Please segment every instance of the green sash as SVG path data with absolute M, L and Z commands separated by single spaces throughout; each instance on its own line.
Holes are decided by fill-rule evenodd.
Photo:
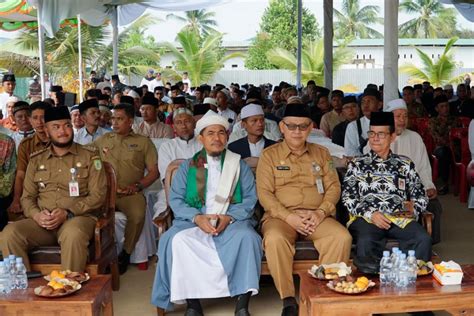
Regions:
M 206 198 L 206 187 L 208 174 L 208 170 L 205 166 L 207 163 L 207 155 L 204 148 L 194 155 L 191 159 L 187 177 L 186 190 L 185 202 L 192 207 L 199 209 L 205 204 Z M 241 203 L 242 199 L 240 179 L 239 178 L 231 201 L 232 204 Z M 221 155 L 221 167 L 223 166 L 226 150 Z

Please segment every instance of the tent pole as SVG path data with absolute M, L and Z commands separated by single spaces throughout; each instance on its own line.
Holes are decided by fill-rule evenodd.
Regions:
M 43 0 L 38 0 L 37 5 L 37 12 L 38 34 L 38 41 L 39 47 L 38 45 L 39 53 L 38 51 L 39 56 L 40 68 L 40 74 L 41 92 L 41 96 L 42 100 L 44 100 L 46 96 L 44 76 L 45 74 L 44 45 L 44 28 L 42 24 L 42 21 L 41 16 Z
M 83 94 L 84 96 L 83 89 L 83 77 L 82 50 L 82 40 L 81 23 L 80 14 L 77 15 L 78 29 L 77 27 L 78 33 L 78 60 L 79 80 L 79 98 L 80 102 L 83 102 Z
M 296 81 L 296 85 L 297 89 L 301 88 L 301 68 L 302 68 L 301 64 L 302 42 L 302 0 L 298 0 L 298 12 L 298 23 L 297 28 L 298 26 L 297 32 L 298 36 L 297 37 L 297 66 Z
M 385 0 L 384 17 L 385 24 L 384 25 L 384 84 L 383 103 L 386 104 L 390 101 L 399 98 L 398 91 L 398 12 L 399 0 Z
M 324 86 L 328 89 L 333 91 L 333 0 L 324 0 L 323 8 L 324 12 Z
M 113 30 L 112 36 L 113 35 L 112 41 L 113 51 L 113 70 L 112 74 L 118 74 L 118 8 L 117 6 L 113 6 L 112 11 L 112 15 L 111 22 Z

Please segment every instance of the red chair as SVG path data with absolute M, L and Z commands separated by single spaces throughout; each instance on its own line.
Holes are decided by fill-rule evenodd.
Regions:
M 459 121 L 461 125 L 461 127 L 466 128 L 468 128 L 471 121 L 471 118 L 467 117 L 459 117 Z
M 438 176 L 439 161 L 438 160 L 436 156 L 431 154 L 430 156 L 429 154 L 432 170 L 432 182 L 435 183 L 436 183 Z
M 417 118 L 416 121 L 417 130 L 420 135 L 422 138 L 426 148 L 428 155 L 432 154 L 435 148 L 434 140 L 433 139 L 431 134 L 430 133 L 429 128 L 429 124 L 430 118 Z
M 467 168 L 467 174 L 466 172 L 467 180 L 467 181 L 470 186 L 474 186 L 474 160 L 472 160 L 469 164 Z
M 469 150 L 468 139 L 468 128 L 452 128 L 449 134 L 451 154 L 454 168 L 452 173 L 454 186 L 454 193 L 456 196 L 459 192 L 460 198 L 460 202 L 463 203 L 467 202 L 467 185 L 466 170 L 469 163 L 471 159 L 471 155 Z

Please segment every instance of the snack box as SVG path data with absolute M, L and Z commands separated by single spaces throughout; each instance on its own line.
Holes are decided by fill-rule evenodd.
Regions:
M 435 264 L 434 267 L 433 276 L 440 284 L 445 285 L 457 285 L 461 284 L 462 280 L 463 274 L 461 267 L 459 264 L 453 261 L 445 262 L 444 261 L 439 264 Z

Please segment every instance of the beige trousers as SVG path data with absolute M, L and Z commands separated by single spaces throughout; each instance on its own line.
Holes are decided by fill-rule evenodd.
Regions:
M 146 204 L 145 198 L 143 194 L 139 193 L 134 195 L 119 197 L 116 201 L 116 210 L 124 213 L 127 218 L 127 221 L 124 234 L 125 238 L 123 248 L 128 254 L 132 253 L 139 238 L 143 228 L 145 220 Z
M 18 257 L 22 257 L 25 265 L 29 272 L 30 266 L 28 255 L 28 251 L 33 248 L 39 246 L 53 246 L 59 244 L 61 248 L 61 265 L 63 270 L 79 271 L 80 272 L 84 271 L 87 262 L 89 242 L 93 236 L 96 219 L 88 216 L 78 216 L 67 220 L 56 230 L 47 230 L 38 225 L 33 219 L 25 219 L 14 222 L 7 225 L 2 232 L 1 247 L 3 256 L 13 254 Z
M 279 219 L 273 218 L 269 218 L 262 224 L 263 244 L 268 266 L 276 287 L 282 299 L 288 297 L 295 297 L 295 292 L 292 269 L 293 269 L 293 259 L 295 252 L 295 243 L 299 235 L 290 225 Z M 340 262 L 344 262 L 348 263 L 351 249 L 352 238 L 347 229 L 330 216 L 322 221 L 311 235 L 304 238 L 307 240 L 312 240 L 319 253 L 319 260 L 320 264 L 326 264 Z

